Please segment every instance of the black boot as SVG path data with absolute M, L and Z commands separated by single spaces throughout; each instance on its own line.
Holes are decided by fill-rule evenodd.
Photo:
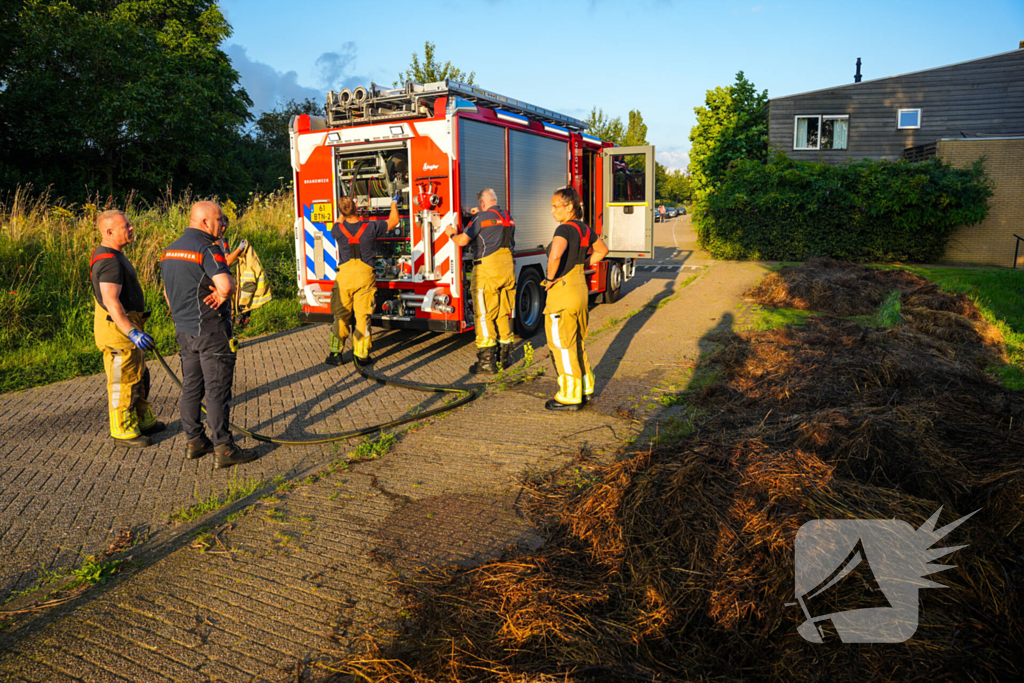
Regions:
M 496 366 L 497 346 L 483 348 L 478 348 L 477 355 L 478 361 L 469 367 L 470 374 L 496 374 L 497 371 Z
M 330 352 L 324 363 L 333 366 L 339 366 L 344 364 L 343 353 Z
M 216 460 L 215 467 L 218 469 L 225 468 L 240 464 L 251 462 L 259 457 L 255 451 L 246 449 L 242 449 L 232 442 L 227 444 L 215 446 Z
M 499 344 L 499 362 L 503 370 L 508 370 L 510 366 L 510 358 L 513 344 L 510 342 L 508 343 L 503 343 Z
M 186 457 L 191 460 L 200 458 L 214 450 L 214 445 L 206 435 L 202 434 L 194 439 L 190 439 L 187 443 L 186 450 Z
M 581 404 L 564 404 L 554 399 L 549 399 L 545 405 L 545 409 L 553 411 L 559 411 L 572 412 L 581 410 L 584 406 Z

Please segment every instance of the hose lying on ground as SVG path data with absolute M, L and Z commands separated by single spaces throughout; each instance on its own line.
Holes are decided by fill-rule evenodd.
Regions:
M 281 445 L 310 445 L 330 443 L 378 432 L 402 424 L 419 420 L 448 411 L 470 402 L 483 394 L 484 387 L 468 388 L 456 388 L 448 386 L 437 386 L 405 380 L 389 379 L 371 374 L 353 357 L 356 370 L 366 378 L 382 384 L 431 393 L 450 393 L 463 394 L 457 400 L 433 409 L 400 418 L 395 420 L 334 435 L 304 439 L 288 439 L 274 438 L 252 432 L 229 421 L 232 429 L 259 441 Z M 154 349 L 154 353 L 167 376 L 181 388 L 182 383 L 158 350 Z

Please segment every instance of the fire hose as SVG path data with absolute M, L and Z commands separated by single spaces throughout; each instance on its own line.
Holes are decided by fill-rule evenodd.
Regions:
M 457 388 L 449 386 L 436 386 L 407 380 L 389 379 L 370 373 L 360 365 L 357 358 L 353 357 L 356 370 L 365 378 L 387 386 L 394 386 L 429 393 L 448 393 L 463 394 L 459 398 L 442 406 L 383 423 L 328 436 L 300 439 L 287 439 L 275 438 L 253 432 L 231 422 L 229 427 L 258 441 L 282 445 L 315 445 L 347 440 L 356 437 L 371 434 L 403 424 L 416 421 L 452 410 L 477 398 L 483 393 L 484 387 L 464 388 Z M 154 353 L 166 375 L 181 389 L 182 383 L 158 350 L 154 349 Z

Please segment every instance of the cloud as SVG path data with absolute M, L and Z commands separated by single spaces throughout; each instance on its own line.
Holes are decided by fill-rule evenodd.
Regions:
M 350 41 L 343 44 L 340 51 L 323 53 L 316 59 L 315 66 L 321 84 L 325 90 L 340 90 L 346 88 L 353 88 L 360 85 L 369 86 L 369 81 L 366 77 L 349 75 L 356 62 L 357 50 L 355 43 Z
M 234 67 L 240 73 L 240 81 L 254 103 L 252 109 L 255 114 L 274 109 L 280 104 L 293 99 L 299 101 L 309 98 L 320 101 L 325 93 L 320 89 L 299 85 L 296 71 L 281 72 L 266 64 L 250 59 L 244 47 L 236 44 L 226 46 L 226 52 Z
M 758 13 L 762 11 L 763 9 L 763 5 L 759 5 L 751 8 L 750 11 L 754 13 Z
M 656 160 L 671 171 L 677 169 L 685 171 L 689 161 L 689 149 L 685 150 L 677 147 L 668 147 L 668 148 L 656 150 Z

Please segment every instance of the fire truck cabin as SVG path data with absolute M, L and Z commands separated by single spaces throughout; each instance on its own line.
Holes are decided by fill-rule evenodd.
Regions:
M 587 272 L 589 289 L 603 301 L 617 300 L 622 283 L 633 274 L 634 259 L 651 257 L 653 248 L 654 148 L 646 147 L 620 148 L 585 133 L 585 122 L 458 82 L 408 83 L 403 88 L 382 90 L 374 86 L 328 93 L 325 117 L 294 116 L 290 123 L 291 159 L 294 174 L 296 270 L 304 321 L 331 321 L 330 296 L 336 274 L 337 246 L 330 230 L 338 219 L 337 200 L 346 196 L 354 198 L 363 218 L 387 218 L 392 196 L 399 194 L 400 225 L 387 237 L 379 239 L 375 269 L 378 289 L 372 324 L 382 327 L 459 332 L 473 328 L 473 301 L 469 291 L 472 261 L 470 248 L 461 249 L 443 233 L 448 226 L 467 227 L 479 190 L 491 187 L 516 222 L 514 257 L 517 285 L 515 308 L 516 331 L 523 337 L 533 336 L 542 324 L 545 251 L 557 226 L 549 211 L 554 190 L 571 184 L 583 197 L 584 221 L 593 227 L 610 249 L 609 257 Z

